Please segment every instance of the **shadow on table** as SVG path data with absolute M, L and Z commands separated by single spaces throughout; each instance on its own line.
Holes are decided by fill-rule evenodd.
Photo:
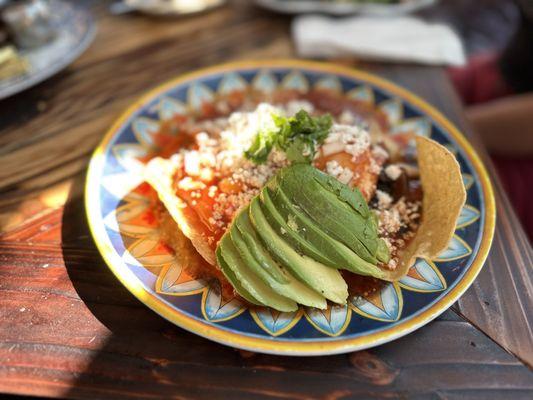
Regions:
M 94 316 L 105 328 L 93 321 L 89 322 L 88 335 L 95 334 L 93 342 L 99 344 L 84 372 L 77 377 L 71 391 L 65 396 L 74 398 L 83 397 L 95 398 L 99 395 L 105 398 L 117 396 L 147 397 L 161 390 L 161 395 L 169 393 L 169 389 L 146 388 L 148 384 L 159 382 L 170 388 L 180 384 L 181 379 L 164 378 L 166 374 L 158 370 L 162 369 L 173 375 L 171 371 L 180 369 L 189 362 L 211 361 L 215 363 L 234 361 L 240 357 L 234 350 L 214 344 L 182 330 L 171 324 L 146 307 L 121 285 L 102 259 L 95 245 L 90 233 L 85 212 L 83 196 L 79 189 L 84 186 L 85 175 L 76 179 L 64 209 L 62 224 L 62 251 L 68 275 L 79 297 Z M 176 377 L 184 375 L 180 372 Z M 95 348 L 88 343 L 89 348 Z
M 179 398 L 233 399 L 240 398 L 267 399 L 287 398 L 296 399 L 401 398 L 408 393 L 427 398 L 447 398 L 446 389 L 453 389 L 454 395 L 467 394 L 474 388 L 490 387 L 503 398 L 518 398 L 527 391 L 511 392 L 503 387 L 512 379 L 520 389 L 529 378 L 526 371 L 512 367 L 515 359 L 451 311 L 445 312 L 437 321 L 409 336 L 371 350 L 335 356 L 301 358 L 272 356 L 240 351 L 214 343 L 176 327 L 147 308 L 123 287 L 103 261 L 90 235 L 80 188 L 84 187 L 85 175 L 74 181 L 70 197 L 65 205 L 62 224 L 63 255 L 68 274 L 80 298 L 98 321 L 79 321 L 88 324 L 87 335 L 94 335 L 87 345 L 92 357 L 82 373 L 77 374 L 65 398 Z M 435 388 L 446 388 L 436 393 Z

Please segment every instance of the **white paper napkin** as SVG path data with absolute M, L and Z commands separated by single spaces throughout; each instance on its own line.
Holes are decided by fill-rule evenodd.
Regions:
M 465 64 L 465 54 L 461 40 L 453 30 L 446 25 L 429 23 L 414 17 L 376 18 L 368 17 L 332 18 L 321 16 L 311 15 L 296 17 L 293 23 L 293 36 L 298 54 L 304 57 L 336 57 L 350 55 L 354 55 L 363 59 L 416 62 L 424 64 L 441 65 L 446 64 L 458 66 Z

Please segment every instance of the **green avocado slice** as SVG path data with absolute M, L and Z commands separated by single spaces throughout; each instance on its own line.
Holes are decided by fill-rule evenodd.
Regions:
M 283 219 L 286 220 L 292 219 L 299 235 L 305 240 L 313 244 L 315 248 L 320 249 L 324 255 L 333 261 L 333 266 L 338 269 L 345 269 L 357 274 L 371 276 L 378 278 L 384 277 L 384 273 L 379 267 L 364 260 L 342 243 L 334 239 L 326 233 L 312 220 L 307 215 L 302 209 L 292 203 L 281 189 L 279 188 L 271 192 L 270 197 L 274 205 Z
M 242 259 L 238 251 L 234 245 L 229 234 L 225 234 L 220 241 L 219 246 L 222 258 L 225 260 L 226 264 L 233 273 L 243 288 L 255 299 L 266 306 L 271 307 L 279 311 L 286 312 L 297 311 L 298 305 L 293 301 L 276 293 L 260 279 L 256 275 L 245 263 Z
M 269 224 L 263 212 L 258 198 L 256 197 L 251 201 L 249 215 L 256 231 L 266 247 L 274 257 L 275 257 L 301 281 L 328 299 L 336 303 L 345 304 L 348 296 L 347 285 L 338 271 L 332 268 L 326 266 L 304 255 L 299 254 L 279 236 Z
M 315 180 L 327 190 L 337 195 L 338 198 L 343 201 L 364 217 L 368 219 L 372 224 L 372 229 L 377 232 L 378 224 L 378 220 L 376 214 L 370 210 L 362 194 L 358 188 L 351 189 L 350 187 L 340 182 L 333 177 L 319 170 L 315 169 L 314 168 Z M 388 263 L 390 259 L 390 252 L 387 245 L 383 239 L 378 239 L 376 253 L 376 257 L 380 262 Z
M 216 251 L 217 262 L 221 270 L 226 278 L 237 292 L 241 296 L 250 303 L 261 306 L 264 305 L 257 300 L 241 285 L 239 281 L 231 270 L 222 256 L 221 253 L 220 246 Z
M 336 268 L 336 263 L 325 255 L 296 230 L 290 227 L 276 208 L 270 197 L 268 188 L 264 187 L 260 195 L 262 209 L 267 220 L 273 229 L 296 250 L 301 254 L 304 254 L 322 263 L 331 267 Z
M 281 284 L 285 284 L 289 283 L 289 278 L 286 271 L 276 262 L 264 248 L 256 234 L 248 215 L 248 207 L 245 207 L 236 217 L 231 229 L 238 229 L 249 251 L 265 272 L 269 274 L 271 278 Z
M 370 210 L 362 194 L 358 188 L 352 189 L 331 176 L 317 169 L 313 169 L 314 178 L 322 187 L 336 195 L 339 199 L 343 201 L 351 207 L 365 218 L 370 217 Z
M 390 251 L 384 239 L 379 239 L 378 244 L 376 255 L 376 257 L 379 261 L 384 263 L 387 264 L 390 260 Z
M 272 290 L 281 295 L 307 306 L 325 309 L 327 305 L 325 298 L 296 279 L 285 270 L 284 274 L 287 278 L 288 284 L 281 284 L 277 281 L 266 271 L 260 265 L 253 256 L 245 242 L 239 230 L 234 227 L 230 229 L 230 236 L 235 246 L 238 250 L 243 260 L 251 270 L 253 270 L 261 280 L 272 288 Z M 258 243 L 259 247 L 262 244 Z
M 300 206 L 304 212 L 328 234 L 347 246 L 363 259 L 373 264 L 377 263 L 376 255 L 378 238 L 376 229 L 371 218 L 364 218 L 343 201 L 339 200 L 336 195 L 324 189 L 313 177 L 310 173 L 306 171 L 306 177 L 299 173 L 290 172 L 293 166 L 282 171 L 269 185 L 278 185 L 288 198 Z

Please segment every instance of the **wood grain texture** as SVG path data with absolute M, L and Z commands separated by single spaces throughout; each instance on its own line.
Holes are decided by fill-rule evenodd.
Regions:
M 99 33 L 90 50 L 64 72 L 33 89 L 0 103 L 0 393 L 84 399 L 130 398 L 155 399 L 355 399 L 531 399 L 533 395 L 532 352 L 531 313 L 531 250 L 497 179 L 498 207 L 497 233 L 491 254 L 477 281 L 459 302 L 434 322 L 403 339 L 370 350 L 344 355 L 301 359 L 253 354 L 215 344 L 175 327 L 146 308 L 122 287 L 105 265 L 95 247 L 88 230 L 82 201 L 85 172 L 90 153 L 118 114 L 146 90 L 167 79 L 202 66 L 240 58 L 292 57 L 288 18 L 256 10 L 245 1 L 237 1 L 215 12 L 179 20 L 154 20 L 137 15 L 109 17 L 104 1 L 92 5 L 98 18 Z M 441 70 L 414 66 L 360 65 L 419 93 L 470 134 L 462 117 L 461 106 Z M 336 60 L 353 66 L 352 61 Z

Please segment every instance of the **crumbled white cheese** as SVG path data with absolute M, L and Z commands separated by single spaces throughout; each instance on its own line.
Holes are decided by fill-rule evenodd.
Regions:
M 372 149 L 372 156 L 377 159 L 383 162 L 389 158 L 389 155 L 387 151 L 382 147 L 378 145 L 374 145 Z
M 238 151 L 241 156 L 243 152 L 248 149 L 257 133 L 264 130 L 276 130 L 276 125 L 272 115 L 280 114 L 281 110 L 267 103 L 260 103 L 253 112 L 233 112 L 228 119 L 229 127 L 220 134 L 225 148 L 229 150 Z
M 197 142 L 199 146 L 204 147 L 217 146 L 219 142 L 215 139 L 210 137 L 206 132 L 202 131 L 195 136 L 196 142 Z
M 398 165 L 394 164 L 390 164 L 384 170 L 387 177 L 394 181 L 395 180 L 399 178 L 402 173 L 402 170 Z
M 387 193 L 378 189 L 377 191 L 376 189 L 376 195 L 378 202 L 378 208 L 381 209 L 389 208 L 392 203 L 392 197 Z
M 202 182 L 193 180 L 190 176 L 186 176 L 178 182 L 178 188 L 182 189 L 183 190 L 194 190 L 201 189 L 205 188 L 206 185 Z
M 340 165 L 337 161 L 331 160 L 326 163 L 326 173 L 334 177 L 341 182 L 345 184 L 348 184 L 354 176 L 354 172 L 349 168 L 345 168 Z
M 378 175 L 381 173 L 382 168 L 382 164 L 378 162 L 377 162 L 375 158 L 371 158 L 370 161 L 369 172 L 373 174 Z
M 395 259 L 390 259 L 388 263 L 384 266 L 388 269 L 391 270 L 395 270 L 397 266 L 397 260 Z
M 214 172 L 212 168 L 202 168 L 199 175 L 200 179 L 205 182 L 209 182 L 213 179 L 214 175 Z
M 326 173 L 330 175 L 335 177 L 337 176 L 342 172 L 343 168 L 337 161 L 333 160 L 326 162 Z
M 326 140 L 324 144 L 321 147 L 321 155 L 325 156 L 326 157 L 344 151 L 345 147 L 345 144 L 340 141 L 330 142 Z
M 421 206 L 421 202 L 408 202 L 403 197 L 394 203 L 390 203 L 388 207 L 385 205 L 386 201 L 383 202 L 384 207 L 378 209 L 378 214 L 380 221 L 380 230 L 391 233 L 397 232 L 402 227 L 408 227 L 420 216 L 419 211 Z M 379 190 L 375 193 L 379 196 Z M 378 206 L 380 201 L 378 196 Z
M 365 151 L 369 149 L 370 145 L 370 137 L 368 132 L 356 126 L 336 124 L 333 124 L 331 130 L 322 147 L 322 152 L 324 156 L 327 156 L 342 151 L 344 151 L 352 155 L 354 159 Z
M 185 167 L 185 171 L 188 175 L 193 176 L 199 176 L 200 174 L 200 165 L 201 165 L 198 151 L 189 151 L 185 153 L 184 162 Z
M 214 186 L 210 186 L 208 192 L 208 196 L 211 198 L 213 198 L 215 195 L 218 189 L 218 187 L 213 185 Z
M 173 154 L 170 158 L 171 163 L 175 166 L 175 168 L 179 169 L 183 168 L 184 160 L 184 155 L 186 151 L 185 150 L 181 150 L 177 153 Z
M 380 210 L 379 215 L 379 228 L 380 234 L 386 235 L 387 234 L 393 234 L 397 232 L 401 227 L 401 221 L 399 211 L 395 208 Z
M 377 190 L 376 195 L 378 201 L 377 210 L 374 210 L 378 217 L 379 222 L 378 227 L 379 237 L 384 240 L 392 256 L 388 263 L 383 265 L 383 267 L 392 270 L 397 268 L 398 259 L 397 261 L 398 250 L 404 248 L 407 240 L 411 239 L 415 233 L 418 226 L 419 213 L 421 205 L 419 201 L 414 202 L 408 201 L 403 197 L 394 203 L 387 193 Z M 407 228 L 407 232 L 399 234 L 401 230 Z
M 344 184 L 348 184 L 354 176 L 354 174 L 352 170 L 348 168 L 344 168 L 344 169 L 337 179 L 342 183 Z

